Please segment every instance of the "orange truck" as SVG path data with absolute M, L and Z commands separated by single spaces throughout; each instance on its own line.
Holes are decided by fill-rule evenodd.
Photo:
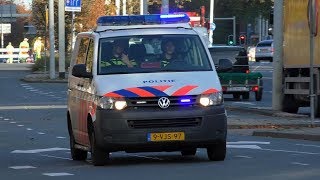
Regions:
M 284 0 L 284 16 L 283 23 L 284 27 L 283 31 L 284 35 L 283 48 L 283 87 L 284 99 L 282 104 L 283 106 L 283 111 L 293 113 L 297 113 L 299 107 L 308 106 L 310 105 L 309 95 L 310 91 L 310 34 L 308 22 L 308 0 Z M 315 115 L 319 117 L 320 115 L 320 43 L 320 38 L 319 35 L 315 37 L 314 56 L 314 91 L 316 95 L 315 100 Z

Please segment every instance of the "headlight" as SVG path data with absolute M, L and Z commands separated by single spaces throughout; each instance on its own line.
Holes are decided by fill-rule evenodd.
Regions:
M 222 92 L 218 92 L 216 93 L 205 95 L 201 95 L 199 102 L 200 104 L 204 106 L 208 106 L 219 105 L 223 103 L 223 97 Z
M 120 110 L 124 109 L 127 105 L 126 101 L 122 99 L 119 99 L 107 97 L 101 97 L 99 101 L 99 106 L 104 109 L 115 109 Z

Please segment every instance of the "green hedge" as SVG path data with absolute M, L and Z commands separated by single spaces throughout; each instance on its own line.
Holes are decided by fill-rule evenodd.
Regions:
M 45 58 L 43 56 L 42 58 L 37 60 L 33 66 L 32 69 L 32 71 L 44 71 L 45 69 L 45 62 L 44 60 L 46 59 L 46 70 L 49 71 L 50 65 L 50 61 L 49 57 Z M 71 59 L 70 57 L 66 57 L 65 64 L 66 71 L 67 71 L 69 66 L 70 66 L 70 59 Z M 57 72 L 59 69 L 59 57 L 55 57 L 55 68 Z

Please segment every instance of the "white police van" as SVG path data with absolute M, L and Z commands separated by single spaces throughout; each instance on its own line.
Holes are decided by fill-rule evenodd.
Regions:
M 102 16 L 97 21 L 97 27 L 90 32 L 78 33 L 70 67 L 68 87 L 68 110 L 67 117 L 72 159 L 77 160 L 86 160 L 87 152 L 91 152 L 93 165 L 104 165 L 109 158 L 109 154 L 116 151 L 137 152 L 181 151 L 181 155 L 188 156 L 195 155 L 197 148 L 206 148 L 209 159 L 215 161 L 225 160 L 226 151 L 227 119 L 219 80 L 212 59 L 205 43 L 189 24 L 189 17 L 183 13 L 173 15 Z

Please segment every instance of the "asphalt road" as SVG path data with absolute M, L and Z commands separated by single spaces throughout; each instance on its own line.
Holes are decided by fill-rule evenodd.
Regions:
M 178 152 L 166 153 L 141 153 L 127 154 L 123 152 L 111 153 L 111 163 L 103 167 L 95 167 L 91 165 L 90 158 L 85 162 L 75 162 L 70 159 L 69 147 L 65 116 L 66 116 L 66 84 L 48 84 L 24 83 L 18 80 L 28 71 L 14 71 L 0 71 L 0 81 L 1 85 L 0 102 L 0 179 L 18 180 L 23 179 L 41 180 L 46 179 L 106 179 L 110 180 L 115 179 L 151 179 L 155 180 L 172 179 L 243 179 L 247 180 L 266 179 L 320 179 L 320 143 L 307 141 L 265 138 L 245 136 L 228 133 L 228 147 L 226 160 L 222 162 L 211 162 L 207 160 L 205 149 L 198 149 L 196 157 L 182 157 Z M 241 118 L 241 113 L 235 114 Z

